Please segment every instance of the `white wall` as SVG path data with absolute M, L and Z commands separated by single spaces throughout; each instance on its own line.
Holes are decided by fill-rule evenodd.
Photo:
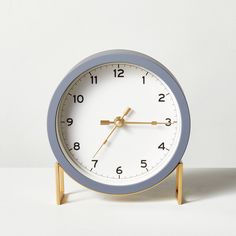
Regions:
M 93 53 L 108 49 L 119 48 L 136 50 L 152 56 L 168 67 L 181 83 L 189 102 L 192 119 L 192 133 L 189 146 L 184 158 L 185 165 L 193 167 L 236 167 L 236 91 L 236 2 L 232 0 L 201 0 L 159 1 L 155 0 L 131 1 L 126 0 L 108 1 L 102 0 L 96 1 L 86 0 L 82 1 L 10 0 L 0 2 L 0 111 L 0 130 L 1 134 L 0 149 L 0 166 L 25 167 L 37 166 L 42 167 L 51 166 L 54 162 L 54 158 L 48 143 L 46 129 L 46 118 L 49 102 L 56 87 L 65 74 L 79 61 Z

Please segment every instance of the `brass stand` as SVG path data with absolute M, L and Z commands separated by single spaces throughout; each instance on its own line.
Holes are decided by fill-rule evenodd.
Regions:
M 64 193 L 64 172 L 63 168 L 58 164 L 60 163 L 55 163 L 55 167 L 56 183 L 56 199 L 57 205 L 61 205 L 63 203 Z
M 55 164 L 56 182 L 56 201 L 58 205 L 60 205 L 64 203 L 63 199 L 64 197 L 64 171 L 62 167 L 61 167 L 59 163 L 57 163 Z M 179 205 L 181 205 L 183 202 L 183 164 L 181 161 L 176 167 L 176 198 Z
M 176 170 L 176 198 L 179 205 L 181 205 L 183 202 L 183 163 L 181 162 L 177 165 Z

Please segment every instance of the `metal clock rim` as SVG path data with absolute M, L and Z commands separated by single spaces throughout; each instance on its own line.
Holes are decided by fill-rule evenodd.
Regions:
M 71 70 L 64 78 L 58 86 L 51 100 L 48 112 L 47 123 L 47 128 L 49 140 L 52 150 L 57 160 L 68 175 L 84 186 L 99 192 L 111 194 L 128 194 L 142 191 L 148 189 L 157 184 L 167 177 L 175 168 L 182 158 L 188 144 L 190 133 L 190 114 L 186 98 L 178 82 L 168 69 L 159 62 L 148 56 L 135 51 L 125 50 L 110 50 L 95 54 L 85 59 L 71 69 Z M 81 74 L 96 66 L 108 63 L 116 63 L 114 62 L 128 63 L 136 65 L 144 68 L 159 76 L 169 87 L 175 95 L 180 111 L 182 121 L 181 136 L 178 146 L 172 158 L 166 166 L 158 173 L 150 178 L 138 183 L 123 186 L 109 185 L 98 182 L 87 177 L 74 168 L 72 164 L 67 160 L 61 149 L 58 138 L 57 139 L 56 124 L 57 110 L 59 106 L 61 98 L 68 87 L 73 81 L 76 78 Z

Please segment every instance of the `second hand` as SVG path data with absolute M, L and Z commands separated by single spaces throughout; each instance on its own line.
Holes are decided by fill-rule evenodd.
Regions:
M 107 142 L 110 137 L 113 133 L 119 126 L 118 127 L 115 123 L 114 126 L 110 133 L 108 135 L 99 148 L 96 152 L 93 157 L 94 158 L 101 149 Z M 132 109 L 128 107 L 124 112 L 122 116 L 121 117 L 122 120 L 131 110 Z

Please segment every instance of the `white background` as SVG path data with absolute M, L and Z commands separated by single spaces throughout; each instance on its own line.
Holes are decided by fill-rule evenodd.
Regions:
M 135 1 L 122 0 L 116 1 L 89 1 L 61 1 L 9 0 L 0 2 L 0 112 L 0 130 L 1 134 L 0 151 L 0 167 L 50 167 L 55 161 L 48 142 L 46 130 L 46 119 L 48 106 L 52 95 L 56 87 L 64 76 L 74 65 L 87 56 L 100 51 L 117 48 L 135 50 L 152 56 L 170 69 L 182 85 L 189 103 L 192 120 L 192 128 L 191 137 L 188 149 L 184 157 L 185 166 L 192 167 L 236 167 L 235 144 L 236 70 L 236 2 L 228 0 L 219 1 L 215 0 L 201 1 L 182 0 L 178 1 L 159 1 L 155 0 Z

